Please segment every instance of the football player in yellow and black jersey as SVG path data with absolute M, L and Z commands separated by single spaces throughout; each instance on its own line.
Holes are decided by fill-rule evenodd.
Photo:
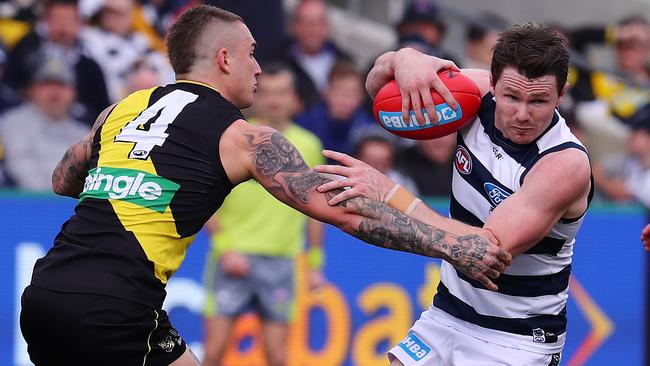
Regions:
M 167 42 L 170 60 L 178 79 L 177 83 L 136 92 L 102 113 L 88 137 L 70 147 L 53 173 L 53 189 L 56 193 L 81 199 L 74 214 L 62 227 L 47 255 L 36 262 L 31 283 L 22 295 L 21 329 L 26 340 L 31 360 L 37 365 L 195 365 L 199 363 L 171 324 L 162 306 L 166 283 L 180 265 L 193 238 L 236 184 L 253 178 L 281 201 L 319 220 L 330 223 L 367 242 L 387 248 L 447 259 L 470 277 L 490 285 L 510 262 L 509 254 L 489 242 L 485 232 L 450 233 L 412 219 L 382 203 L 359 198 L 338 206 L 328 206 L 328 196 L 315 190 L 327 179 L 309 169 L 293 145 L 279 133 L 267 127 L 249 125 L 238 110 L 251 105 L 260 69 L 254 57 L 255 41 L 240 17 L 212 6 L 200 6 L 185 12 L 170 30 Z

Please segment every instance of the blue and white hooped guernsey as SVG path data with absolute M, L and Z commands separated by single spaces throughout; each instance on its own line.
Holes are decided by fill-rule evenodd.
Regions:
M 453 266 L 444 261 L 441 268 L 441 280 L 433 304 L 434 316 L 444 323 L 461 329 L 468 334 L 487 341 L 507 346 L 546 354 L 560 352 L 565 342 L 566 334 L 566 305 L 568 294 L 568 286 L 575 236 L 584 218 L 584 214 L 572 220 L 561 219 L 542 240 L 527 251 L 514 259 L 511 266 L 495 281 L 499 287 L 499 292 L 488 291 L 481 284 L 456 271 Z M 482 100 L 477 119 L 459 132 L 454 166 L 450 214 L 452 218 L 474 226 L 482 226 L 496 206 L 521 187 L 527 173 L 538 160 L 547 154 L 569 148 L 576 148 L 586 153 L 586 149 L 570 131 L 562 117 L 556 112 L 548 129 L 535 142 L 525 145 L 515 144 L 504 137 L 494 124 L 495 102 L 492 94 L 488 93 Z

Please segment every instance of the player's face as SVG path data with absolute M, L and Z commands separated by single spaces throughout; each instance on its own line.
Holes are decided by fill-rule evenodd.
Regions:
M 517 144 L 527 144 L 532 142 L 544 132 L 551 122 L 556 109 L 559 105 L 566 90 L 566 86 L 563 90 L 562 94 L 558 95 L 555 75 L 547 75 L 533 79 L 529 79 L 512 67 L 506 67 L 497 81 L 493 91 L 496 101 L 495 124 L 505 137 Z
M 235 23 L 242 33 L 241 42 L 238 42 L 232 51 L 233 71 L 233 88 L 236 89 L 235 96 L 235 100 L 231 101 L 240 109 L 250 107 L 253 102 L 254 94 L 257 90 L 257 77 L 261 74 L 261 69 L 255 57 L 254 52 L 256 47 L 256 43 L 247 27 L 242 23 Z

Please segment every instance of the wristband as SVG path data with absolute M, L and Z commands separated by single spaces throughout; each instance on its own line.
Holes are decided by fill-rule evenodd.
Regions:
M 310 246 L 306 253 L 307 265 L 309 269 L 321 269 L 324 264 L 324 254 L 323 250 L 321 246 Z
M 384 198 L 382 202 L 384 203 L 388 203 L 388 202 L 394 195 L 401 186 L 400 184 L 395 184 L 395 185 L 388 193 Z
M 400 185 L 396 185 L 397 189 L 395 186 L 387 196 L 386 203 L 390 206 L 396 209 L 405 214 L 410 214 L 416 207 L 421 201 L 421 200 L 417 198 L 407 190 Z
M 404 213 L 407 215 L 411 214 L 413 212 L 420 202 L 422 202 L 421 199 L 417 198 L 415 198 L 411 204 L 409 206 Z

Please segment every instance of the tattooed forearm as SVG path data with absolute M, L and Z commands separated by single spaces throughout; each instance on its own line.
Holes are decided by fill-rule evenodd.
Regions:
M 78 198 L 82 190 L 89 166 L 94 138 L 105 121 L 108 115 L 115 105 L 112 105 L 105 109 L 97 118 L 90 132 L 83 139 L 69 147 L 53 172 L 52 177 L 52 187 L 54 192 L 61 195 Z
M 479 235 L 458 236 L 416 220 L 382 203 L 359 197 L 355 197 L 339 204 L 346 207 L 345 213 L 350 215 L 350 222 L 338 222 L 338 226 L 345 227 L 347 232 L 369 243 L 386 248 L 414 253 L 431 257 L 443 258 L 467 275 L 482 282 L 487 286 L 493 286 L 488 277 L 496 278 L 505 268 L 505 264 L 496 255 L 508 255 Z M 310 204 L 310 199 L 316 188 L 329 180 L 309 169 L 293 145 L 277 132 L 247 134 L 251 158 L 257 172 L 256 178 L 265 182 L 265 187 L 273 192 L 280 192 L 295 203 L 303 206 Z M 329 191 L 327 199 L 338 193 Z
M 54 192 L 58 194 L 67 196 L 78 197 L 81 192 L 89 166 L 89 160 L 92 146 L 92 142 L 87 138 L 84 139 L 74 144 L 67 150 L 55 169 L 52 176 L 52 187 Z
M 302 203 L 307 203 L 309 199 L 309 192 L 320 185 L 326 183 L 328 180 L 318 174 L 313 172 L 309 172 L 309 173 L 297 175 L 288 175 L 285 179 L 289 190 L 295 198 L 299 199 Z
M 328 179 L 314 172 L 308 167 L 295 147 L 283 136 L 279 132 L 254 135 L 250 134 L 246 135 L 252 149 L 251 154 L 257 171 L 266 178 L 272 180 L 276 185 L 270 189 L 277 188 L 283 189 L 289 198 L 304 204 L 308 203 L 310 192 L 320 185 L 327 183 Z M 326 194 L 328 199 L 339 193 L 334 191 Z
M 271 134 L 260 134 L 259 136 L 247 135 L 251 146 L 255 146 L 254 155 L 254 160 L 256 168 L 265 176 L 272 177 L 281 170 L 286 173 L 297 172 L 307 172 L 309 169 L 300 155 L 293 145 L 281 134 L 276 132 Z M 254 140 L 263 140 L 260 142 Z
M 365 217 L 361 222 L 355 235 L 366 242 L 386 248 L 414 253 L 431 257 L 443 258 L 470 277 L 479 280 L 487 285 L 488 278 L 483 274 L 488 274 L 492 277 L 497 276 L 499 271 L 488 267 L 495 265 L 494 256 L 488 252 L 489 247 L 496 248 L 488 240 L 478 235 L 469 235 L 457 236 L 404 215 L 400 212 L 386 205 L 360 198 L 349 200 L 351 206 Z

